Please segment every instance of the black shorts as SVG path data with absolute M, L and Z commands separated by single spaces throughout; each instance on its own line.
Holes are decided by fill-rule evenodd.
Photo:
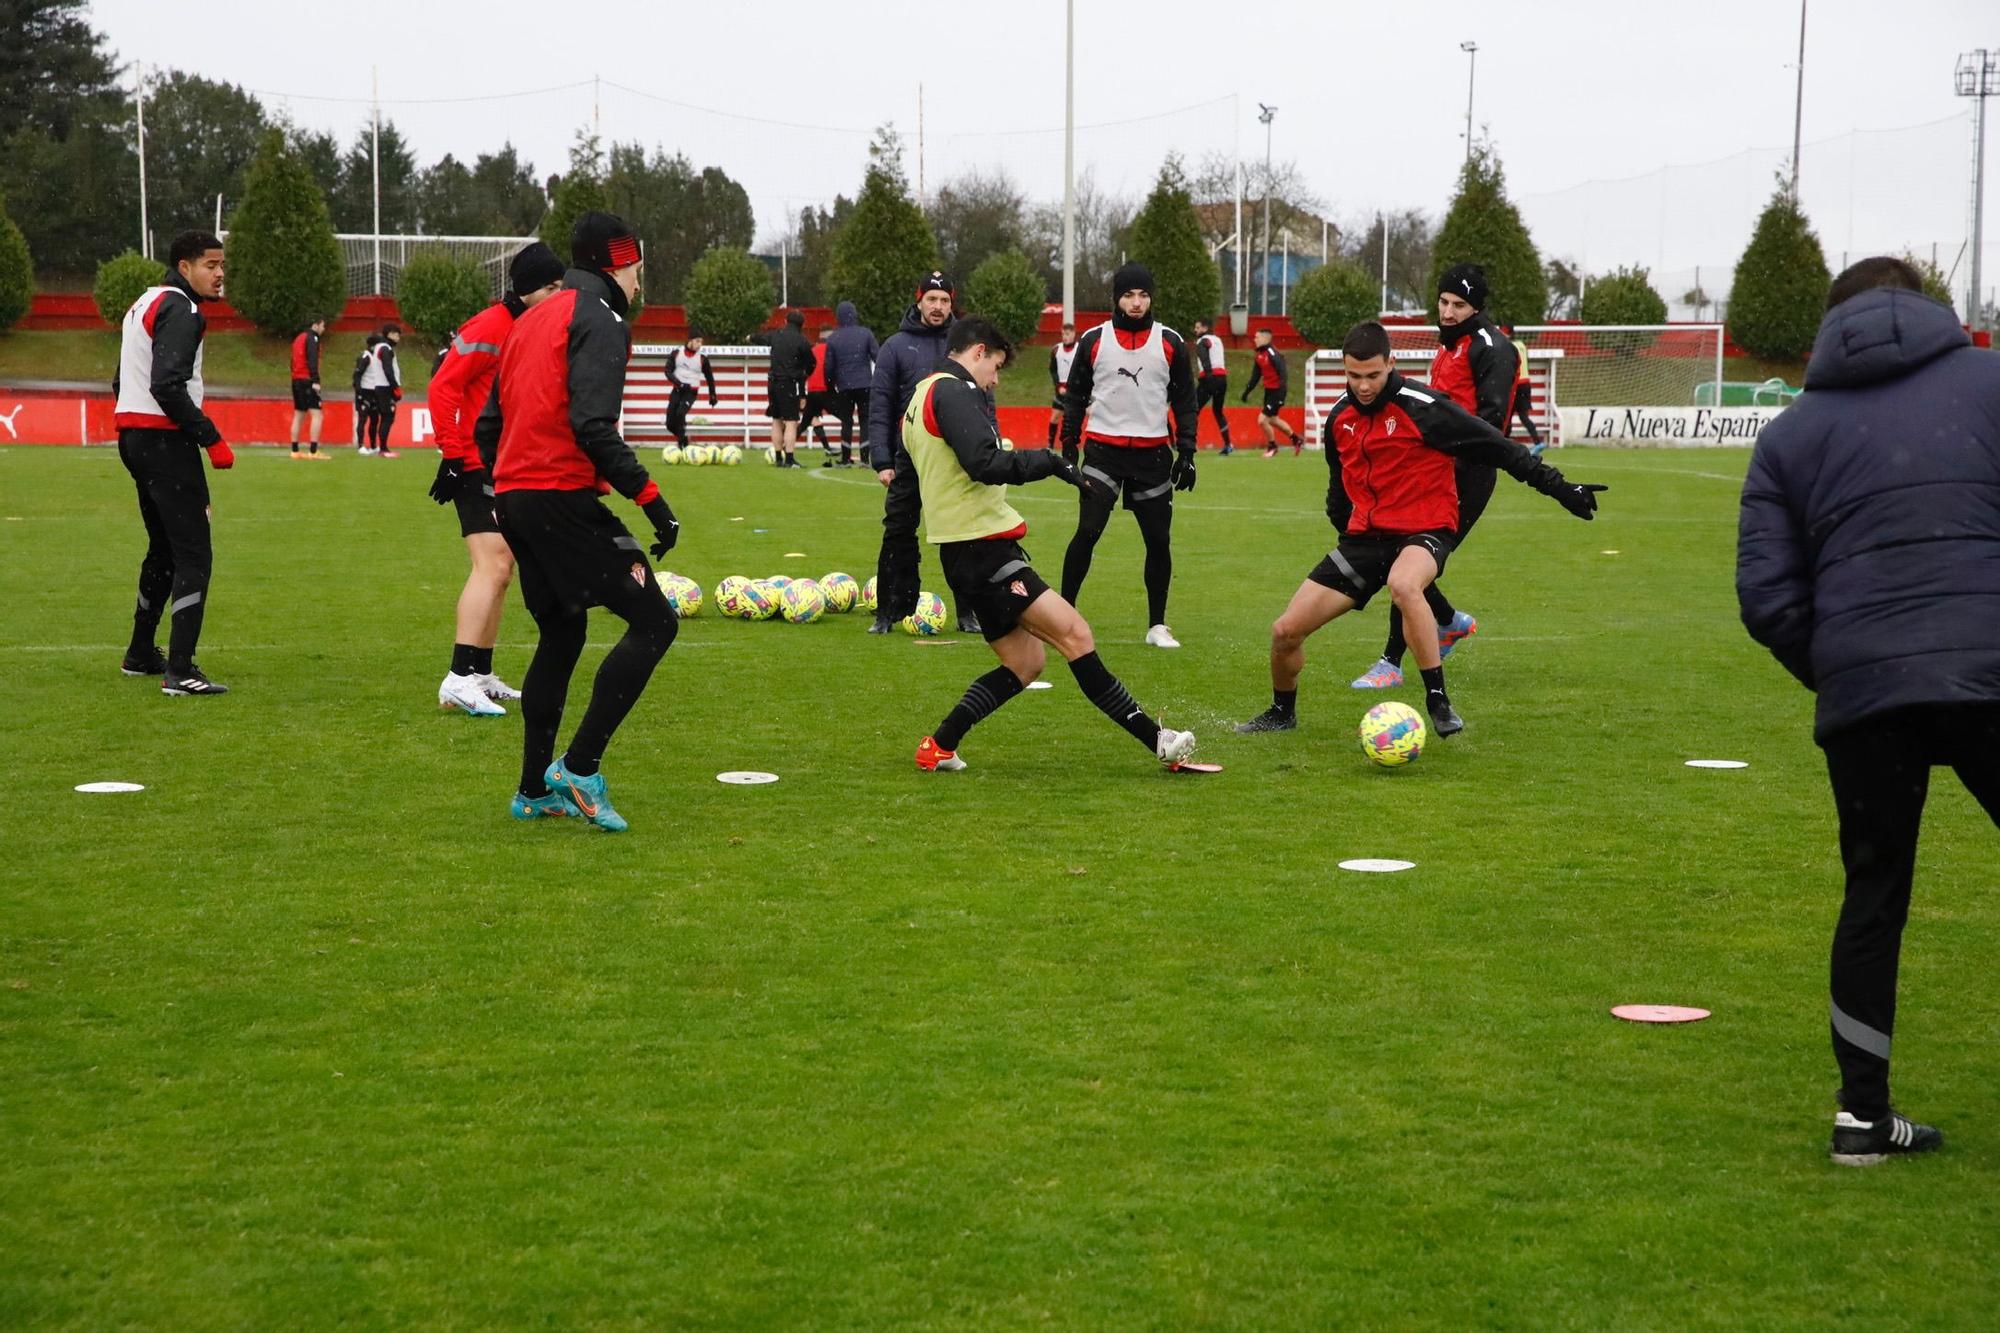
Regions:
M 962 615 L 967 609 L 977 616 L 983 637 L 990 643 L 1004 637 L 1017 627 L 1023 614 L 1049 587 L 1033 569 L 1026 552 L 1013 540 L 973 540 L 940 544 L 939 551 L 940 564 Z
M 495 513 L 495 498 L 489 487 L 489 473 L 483 470 L 475 474 L 475 480 L 466 481 L 453 499 L 463 536 L 467 537 L 480 533 L 497 533 L 501 531 Z
M 767 386 L 767 406 L 765 414 L 772 421 L 787 422 L 799 421 L 800 413 L 800 396 L 795 385 L 782 385 L 774 383 Z
M 309 380 L 294 379 L 291 383 L 292 400 L 295 411 L 313 411 L 322 409 L 322 399 L 320 390 Z
M 1064 392 L 1058 391 L 1052 396 L 1051 410 L 1059 413 L 1067 413 L 1067 398 Z
M 502 492 L 495 498 L 498 526 L 514 554 L 524 603 L 536 621 L 575 614 L 592 606 L 609 604 L 623 579 L 659 591 L 643 547 L 592 491 L 521 491 Z
M 1226 405 L 1228 381 L 1226 375 L 1203 375 L 1197 381 L 1197 409 L 1204 408 L 1212 401 Z
M 1083 453 L 1081 472 L 1087 493 L 1099 499 L 1116 500 L 1122 491 L 1125 509 L 1135 509 L 1144 504 L 1171 504 L 1174 449 L 1169 445 L 1138 447 L 1116 446 L 1086 439 Z
M 1418 545 L 1432 554 L 1441 575 L 1455 542 L 1455 535 L 1451 530 L 1437 529 L 1404 535 L 1343 537 L 1335 551 L 1328 554 L 1308 575 L 1308 580 L 1350 597 L 1357 609 L 1362 608 L 1384 586 L 1394 563 L 1404 549 Z
M 1286 395 L 1283 391 L 1267 391 L 1263 396 L 1261 415 L 1269 417 L 1277 416 L 1285 403 Z
M 836 409 L 837 395 L 829 390 L 822 392 L 809 392 L 806 396 L 802 418 L 804 422 L 810 423 L 824 416 L 835 415 Z

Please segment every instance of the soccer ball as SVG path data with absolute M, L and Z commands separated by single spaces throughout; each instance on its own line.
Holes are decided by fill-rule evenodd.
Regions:
M 768 620 L 778 613 L 782 590 L 766 580 L 755 580 L 750 583 L 746 596 L 753 608 L 752 620 Z
M 661 460 L 664 465 L 677 465 L 683 462 L 683 450 L 678 444 L 669 444 L 661 449 Z
M 790 578 L 781 574 L 767 577 L 763 582 L 767 583 L 780 590 L 792 582 Z
M 739 465 L 742 460 L 742 451 L 740 447 L 732 444 L 722 447 L 719 453 L 718 460 L 721 464 L 731 466 Z
M 712 465 L 719 462 L 721 454 L 720 447 L 713 445 L 701 445 L 704 465 Z
M 923 592 L 919 597 L 915 612 L 900 622 L 905 632 L 921 637 L 935 636 L 942 632 L 946 619 L 946 609 L 942 599 L 933 593 Z
M 727 617 L 743 619 L 753 619 L 752 608 L 748 595 L 752 582 L 744 576 L 728 576 L 719 582 L 714 591 L 714 602 L 719 613 Z
M 1401 766 L 1417 760 L 1422 751 L 1427 734 L 1424 721 L 1417 711 L 1405 703 L 1390 701 L 1377 704 L 1368 710 L 1361 722 L 1358 731 L 1362 751 L 1374 763 L 1387 767 Z
M 871 613 L 877 611 L 877 577 L 871 576 L 861 587 L 856 600 L 856 606 L 864 612 Z
M 818 581 L 827 600 L 827 610 L 836 613 L 845 613 L 853 609 L 860 595 L 860 586 L 851 576 L 844 573 L 836 572 L 826 575 Z
M 686 446 L 681 459 L 686 466 L 702 466 L 708 462 L 708 447 L 697 444 Z
M 819 584 L 811 579 L 800 579 L 787 583 L 780 593 L 780 610 L 787 621 L 797 624 L 809 623 L 819 618 L 827 608 L 826 598 Z
M 665 597 L 673 608 L 677 616 L 684 619 L 698 615 L 703 605 L 703 594 L 700 585 L 687 576 L 669 572 L 658 574 L 658 582 Z

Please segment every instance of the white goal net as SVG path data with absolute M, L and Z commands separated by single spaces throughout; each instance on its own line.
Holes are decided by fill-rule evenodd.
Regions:
M 537 238 L 527 237 L 428 236 L 337 234 L 346 274 L 349 296 L 373 295 L 396 296 L 402 271 L 409 261 L 421 255 L 438 255 L 457 260 L 470 260 L 479 264 L 489 277 L 492 296 L 496 299 L 504 293 L 508 262 L 516 252 Z

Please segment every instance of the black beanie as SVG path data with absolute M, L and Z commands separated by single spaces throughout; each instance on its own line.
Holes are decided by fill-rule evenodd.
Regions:
M 1482 311 L 1487 303 L 1488 291 L 1487 279 L 1480 265 L 1471 263 L 1461 263 L 1446 270 L 1440 277 L 1437 289 L 1439 293 L 1450 292 L 1464 300 L 1476 310 Z
M 1135 262 L 1129 262 L 1120 267 L 1112 277 L 1111 296 L 1114 304 L 1124 293 L 1135 290 L 1143 291 L 1149 296 L 1154 295 L 1152 274 L 1145 265 Z
M 582 215 L 575 224 L 571 240 L 571 261 L 578 267 L 606 273 L 641 261 L 643 254 L 637 235 L 624 220 L 615 214 L 592 210 Z
M 533 292 L 562 279 L 565 267 L 561 260 L 547 244 L 537 241 L 524 247 L 513 256 L 509 266 L 509 288 L 517 295 Z
M 951 278 L 941 270 L 933 270 L 917 283 L 915 295 L 920 300 L 927 292 L 935 290 L 944 292 L 955 296 L 955 287 Z

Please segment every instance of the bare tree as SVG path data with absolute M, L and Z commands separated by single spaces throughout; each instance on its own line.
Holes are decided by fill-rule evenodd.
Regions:
M 1021 249 L 1026 236 L 1028 205 L 1024 195 L 1004 171 L 987 174 L 973 168 L 940 186 L 926 206 L 926 214 L 938 242 L 941 265 L 962 282 L 977 265 L 993 254 Z
M 1380 281 L 1383 268 L 1383 242 L 1385 225 L 1388 235 L 1387 310 L 1428 309 L 1433 295 L 1429 290 L 1434 225 L 1428 215 L 1420 208 L 1406 208 L 1357 219 L 1343 234 L 1340 255 Z
M 1079 308 L 1104 309 L 1110 304 L 1106 289 L 1112 275 L 1123 260 L 1123 238 L 1136 209 L 1131 199 L 1102 192 L 1088 169 L 1078 176 L 1075 189 L 1076 221 L 1076 283 Z M 1062 212 L 1060 202 L 1035 206 L 1027 217 L 1025 249 L 1043 271 L 1051 302 L 1062 299 Z

